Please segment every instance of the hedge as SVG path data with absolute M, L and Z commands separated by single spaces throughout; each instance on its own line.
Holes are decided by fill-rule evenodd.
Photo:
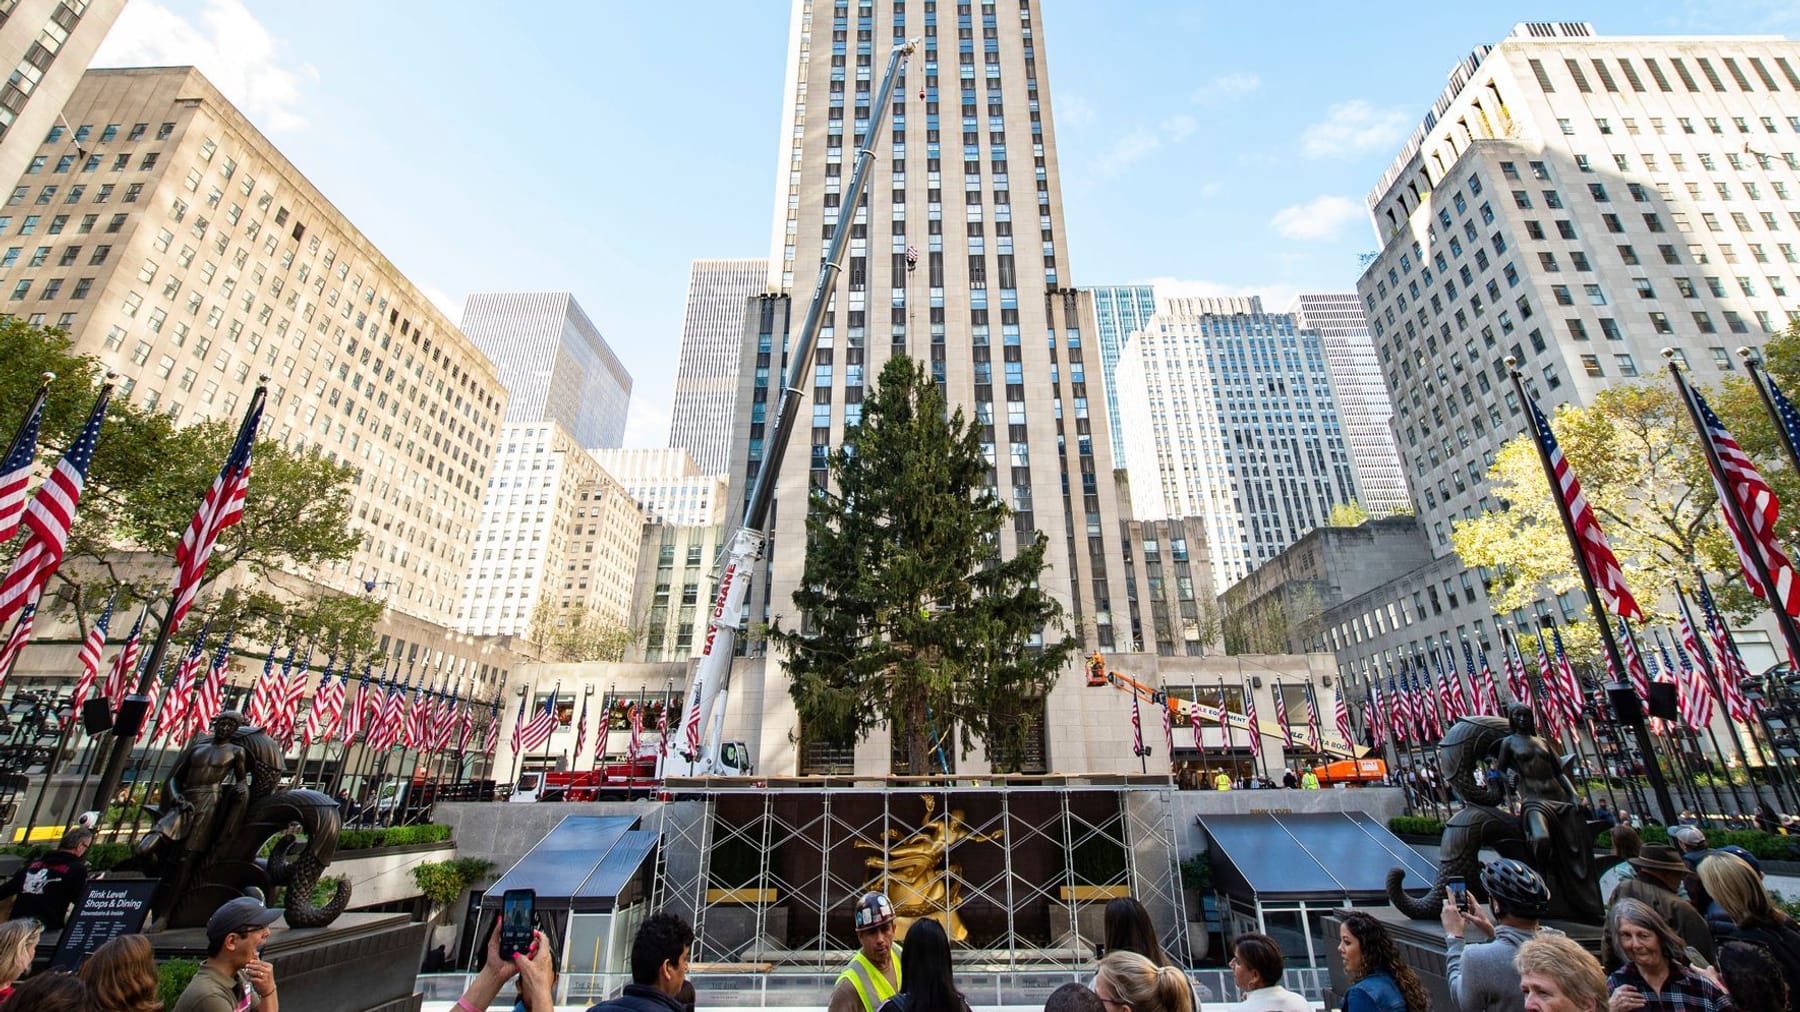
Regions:
M 1418 816 L 1395 816 L 1388 821 L 1389 830 L 1397 835 L 1442 836 L 1444 829 L 1443 821 L 1434 817 Z
M 173 1009 L 199 967 L 199 962 L 193 959 L 171 958 L 160 962 L 157 967 L 158 982 L 157 986 L 158 998 L 164 1008 Z
M 347 829 L 339 831 L 338 852 L 443 842 L 451 839 L 451 826 L 436 824 L 420 824 L 373 829 Z M 128 860 L 135 854 L 132 846 L 124 843 L 103 842 L 94 844 L 85 855 L 89 868 L 94 871 L 112 870 Z M 42 845 L 11 844 L 0 847 L 0 854 L 17 856 L 29 861 L 43 855 L 53 848 Z M 265 856 L 270 848 L 264 847 Z
M 1708 845 L 1714 848 L 1730 845 L 1742 847 L 1761 860 L 1800 860 L 1800 838 L 1771 834 L 1755 830 L 1704 830 Z M 1389 830 L 1398 835 L 1441 836 L 1445 827 L 1440 819 L 1424 816 L 1397 816 L 1387 821 Z M 1638 830 L 1644 845 L 1669 845 L 1667 828 L 1656 824 L 1647 824 Z M 1595 842 L 1596 849 L 1611 850 L 1611 834 L 1609 830 L 1600 834 Z

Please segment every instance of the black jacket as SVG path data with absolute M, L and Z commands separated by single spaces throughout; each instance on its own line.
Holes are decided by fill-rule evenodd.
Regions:
M 591 1006 L 588 1012 L 687 1012 L 687 1006 L 650 986 L 632 983 L 625 986 L 620 997 Z
M 1734 941 L 1757 945 L 1767 951 L 1779 967 L 1788 986 L 1790 1011 L 1800 1006 L 1800 927 L 1789 921 L 1745 927 L 1736 926 L 1720 912 L 1717 916 L 1709 912 L 1708 923 L 1718 944 Z
M 24 865 L 5 883 L 0 885 L 0 899 L 16 895 L 11 916 L 14 920 L 33 916 L 49 930 L 61 930 L 65 925 L 70 906 L 80 898 L 86 886 L 88 869 L 84 858 L 66 851 L 54 850 Z

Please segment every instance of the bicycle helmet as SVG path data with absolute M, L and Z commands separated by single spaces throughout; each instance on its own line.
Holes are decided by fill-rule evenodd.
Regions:
M 879 927 L 895 920 L 895 910 L 890 900 L 885 894 L 878 892 L 868 892 L 859 899 L 854 914 L 854 929 L 859 932 Z
M 1543 879 L 1536 871 L 1518 860 L 1502 858 L 1483 865 L 1479 878 L 1483 889 L 1498 906 L 1511 915 L 1532 918 L 1540 917 L 1547 911 L 1552 895 Z

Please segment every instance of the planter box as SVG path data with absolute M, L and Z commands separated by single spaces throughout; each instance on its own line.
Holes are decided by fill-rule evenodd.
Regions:
M 351 909 L 408 900 L 422 895 L 410 871 L 417 865 L 451 859 L 458 853 L 453 841 L 349 851 L 338 854 L 324 873 L 329 877 L 343 877 L 352 883 Z

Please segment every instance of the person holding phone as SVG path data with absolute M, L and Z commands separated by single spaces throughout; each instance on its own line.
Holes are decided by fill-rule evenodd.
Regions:
M 1541 927 L 1540 919 L 1548 908 L 1552 893 L 1540 875 L 1522 862 L 1502 858 L 1483 865 L 1479 882 L 1493 904 L 1492 913 L 1466 892 L 1466 884 L 1457 879 L 1447 890 L 1440 917 L 1446 934 L 1446 975 L 1449 988 L 1461 1012 L 1524 1012 L 1525 1000 L 1515 959 L 1522 944 L 1544 931 L 1555 932 Z M 1467 945 L 1464 939 L 1471 927 L 1490 940 Z
M 271 933 L 271 925 L 282 916 L 282 911 L 269 909 L 253 897 L 237 897 L 220 906 L 207 922 L 208 955 L 170 1012 L 243 1012 L 254 1007 L 261 1012 L 279 1012 L 276 984 L 272 965 L 260 958 L 260 949 Z

